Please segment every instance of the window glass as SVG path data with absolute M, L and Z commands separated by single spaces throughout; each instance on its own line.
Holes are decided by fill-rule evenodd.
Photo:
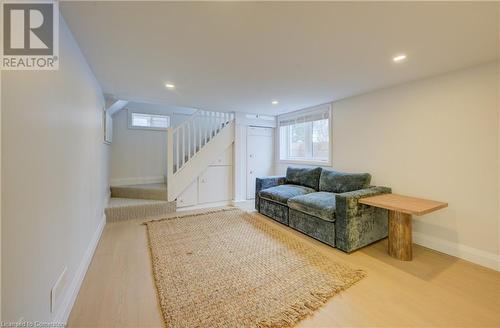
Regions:
M 331 142 L 330 114 L 329 106 L 323 110 L 305 111 L 296 115 L 287 115 L 278 119 L 279 129 L 279 154 L 280 160 L 322 162 L 327 162 L 330 160 Z
M 306 158 L 306 123 L 299 123 L 299 124 L 291 125 L 289 130 L 290 132 L 290 143 L 289 154 L 291 158 Z
M 140 113 L 131 113 L 131 119 L 130 126 L 134 128 L 138 128 L 165 129 L 170 126 L 170 117 L 165 115 L 148 114 Z
M 312 158 L 317 159 L 328 160 L 329 156 L 329 150 L 330 146 L 329 141 L 329 123 L 327 119 L 320 120 L 311 122 L 312 124 Z

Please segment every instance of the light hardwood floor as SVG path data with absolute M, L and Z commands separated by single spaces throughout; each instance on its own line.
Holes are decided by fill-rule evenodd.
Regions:
M 386 252 L 386 239 L 350 254 L 334 249 L 260 215 L 253 213 L 260 219 L 281 229 L 284 233 L 297 235 L 334 260 L 346 263 L 353 267 L 364 269 L 368 275 L 365 279 L 333 298 L 313 316 L 301 322 L 298 327 L 476 327 L 500 327 L 500 273 L 415 245 L 413 262 L 402 262 L 389 257 Z M 142 219 L 107 224 L 69 319 L 68 327 L 163 327 L 152 276 L 145 226 L 141 225 Z M 247 202 L 243 207 L 252 208 Z

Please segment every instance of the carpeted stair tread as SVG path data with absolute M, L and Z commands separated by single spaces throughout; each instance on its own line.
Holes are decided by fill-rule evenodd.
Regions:
M 108 205 L 105 211 L 107 222 L 111 222 L 118 221 L 141 218 L 156 217 L 177 211 L 176 210 L 176 202 L 172 202 L 156 200 L 123 198 L 112 197 L 109 201 Z
M 111 197 L 107 207 L 109 208 L 133 206 L 151 204 L 159 204 L 167 202 L 164 200 L 162 200 L 139 199 L 125 198 Z
M 115 186 L 111 186 L 111 197 L 116 198 L 144 199 L 151 200 L 161 200 L 166 201 L 167 197 L 167 189 L 166 184 L 162 183 L 155 183 L 153 184 L 139 184 L 135 185 Z

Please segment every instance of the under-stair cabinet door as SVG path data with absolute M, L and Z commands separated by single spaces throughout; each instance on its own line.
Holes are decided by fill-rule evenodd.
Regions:
M 179 196 L 177 199 L 177 207 L 193 206 L 197 204 L 198 200 L 198 179 L 195 179 Z
M 233 196 L 233 179 L 232 166 L 209 166 L 199 177 L 199 203 L 213 203 L 231 200 Z
M 274 128 L 256 127 L 249 126 L 247 130 L 247 199 L 255 199 L 255 178 L 269 176 L 273 174 L 274 164 Z

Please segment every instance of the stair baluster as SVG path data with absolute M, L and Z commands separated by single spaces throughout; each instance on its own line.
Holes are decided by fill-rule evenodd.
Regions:
M 169 128 L 167 135 L 169 140 L 167 143 L 167 167 L 168 173 L 166 177 L 174 175 L 185 165 L 208 143 L 219 133 L 234 119 L 234 114 L 226 112 L 215 112 L 198 110 L 187 120 L 175 128 Z

